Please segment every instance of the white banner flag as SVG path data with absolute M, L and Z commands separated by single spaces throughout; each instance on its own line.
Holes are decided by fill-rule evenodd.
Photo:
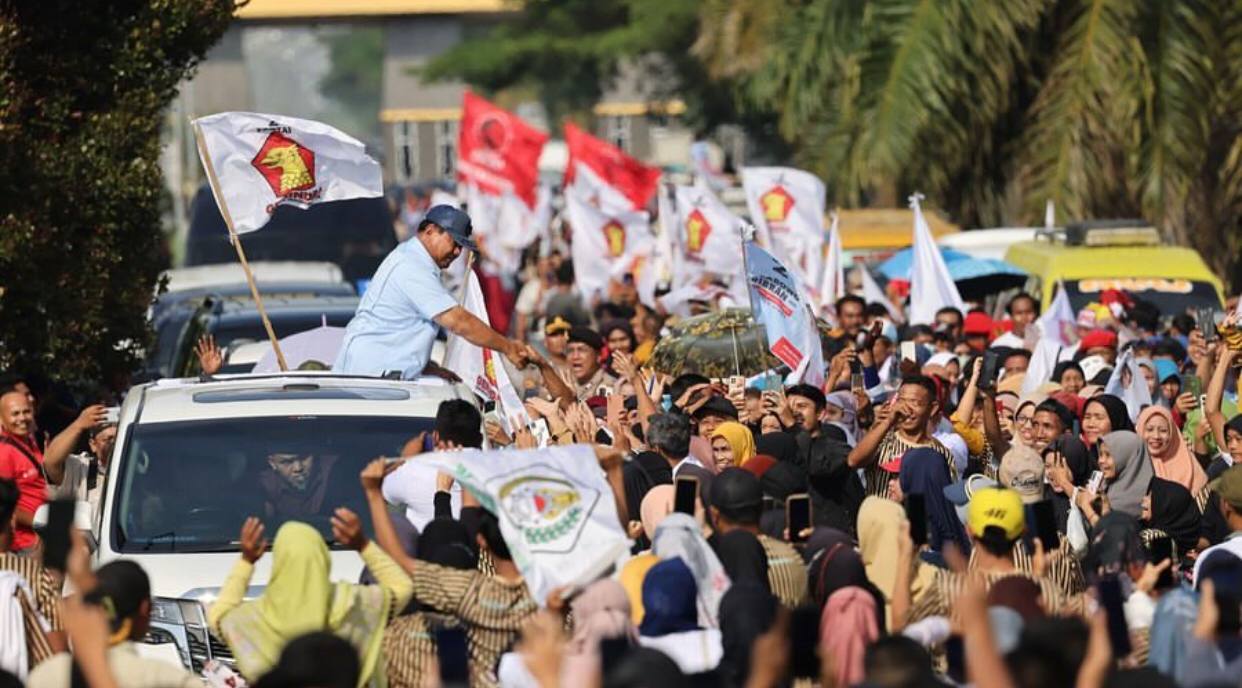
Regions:
M 750 215 L 757 228 L 771 239 L 771 250 L 783 264 L 797 272 L 800 282 L 812 288 L 819 289 L 819 277 L 822 271 L 824 238 L 823 225 L 826 192 L 823 182 L 811 173 L 789 167 L 742 167 L 741 174 Z
M 496 351 L 474 345 L 459 335 L 450 334 L 446 344 L 443 367 L 455 373 L 480 396 L 496 403 L 498 415 L 507 433 L 512 435 L 516 429 L 526 427 L 530 420 L 520 397 L 511 382 L 504 366 L 503 356 Z M 463 307 L 484 322 L 488 322 L 485 302 L 475 272 L 471 270 L 466 273 L 466 292 Z
M 884 291 L 875 280 L 867 266 L 862 263 L 858 263 L 855 269 L 859 271 L 862 288 L 862 296 L 867 303 L 880 303 L 885 307 L 895 324 L 900 324 L 906 322 L 902 310 L 891 302 Z
M 913 246 L 910 298 L 910 324 L 931 324 L 935 322 L 935 314 L 939 309 L 952 306 L 964 313 L 966 309 L 957 288 L 950 275 L 948 269 L 921 210 L 921 193 L 910 196 L 910 206 L 914 213 Z
M 285 116 L 243 112 L 225 112 L 193 120 L 201 159 L 222 214 L 238 234 L 256 231 L 266 224 L 277 207 L 286 204 L 306 208 L 317 203 L 383 195 L 381 167 L 366 152 L 362 143 L 334 128 L 319 122 Z
M 769 351 L 792 370 L 786 380 L 788 384 L 807 383 L 818 387 L 824 383 L 824 369 L 821 345 L 817 328 L 796 276 L 774 257 L 753 242 L 746 242 L 745 247 L 747 260 L 748 280 L 754 319 L 765 327 Z
M 679 221 L 679 245 L 683 263 L 682 270 L 689 274 L 678 277 L 687 281 L 704 272 L 710 272 L 720 276 L 738 275 L 742 273 L 741 256 L 742 247 L 739 229 L 743 221 L 735 215 L 707 188 L 699 187 L 677 186 L 676 199 Z
M 595 295 L 605 295 L 610 277 L 623 265 L 633 266 L 636 260 L 650 254 L 652 239 L 647 212 L 633 210 L 609 211 L 597 207 L 570 189 L 565 192 L 566 215 L 571 225 L 571 253 L 575 270 L 576 286 L 589 304 Z
M 828 242 L 828 253 L 820 283 L 818 296 L 820 305 L 819 311 L 829 317 L 830 322 L 836 324 L 835 301 L 846 294 L 843 257 L 839 231 L 839 214 L 833 211 Z
M 628 197 L 620 190 L 610 185 L 605 181 L 587 165 L 579 162 L 574 162 L 575 168 L 574 180 L 565 190 L 566 195 L 572 192 L 592 205 L 599 208 L 608 213 L 619 213 L 636 210 Z
M 491 451 L 473 450 L 436 453 L 420 456 L 417 461 L 430 463 L 450 474 L 477 497 L 482 506 L 497 516 L 504 539 L 531 595 L 542 605 L 550 591 L 560 586 L 589 583 L 603 574 L 632 544 L 621 528 L 612 490 L 599 466 L 594 450 L 588 445 L 548 447 L 544 449 Z

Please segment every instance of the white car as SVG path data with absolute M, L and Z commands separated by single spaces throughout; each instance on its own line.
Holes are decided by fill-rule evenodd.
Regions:
M 204 613 L 239 557 L 238 532 L 247 515 L 262 517 L 270 541 L 287 519 L 308 522 L 331 540 L 330 515 L 339 505 L 351 508 L 363 518 L 367 531 L 372 533 L 358 474 L 368 461 L 380 456 L 397 456 L 405 443 L 422 431 L 432 429 L 440 402 L 451 399 L 475 400 L 468 388 L 434 379 L 403 381 L 308 372 L 273 375 L 238 375 L 205 382 L 183 379 L 163 380 L 133 388 L 121 409 L 116 447 L 107 469 L 107 484 L 94 528 L 97 565 L 120 557 L 138 562 L 150 576 L 154 600 L 151 631 L 142 649 L 146 655 L 176 657 L 197 673 L 210 658 L 232 663 L 227 645 L 207 632 Z M 358 555 L 331 544 L 333 579 L 356 582 L 363 566 Z M 259 596 L 270 574 L 271 554 L 257 564 L 247 596 Z

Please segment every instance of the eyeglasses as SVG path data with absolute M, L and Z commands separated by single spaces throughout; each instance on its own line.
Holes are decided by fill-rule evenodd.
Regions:
M 1033 415 L 1029 416 L 1015 416 L 1014 419 L 1015 424 L 1022 426 L 1029 425 L 1033 425 Z

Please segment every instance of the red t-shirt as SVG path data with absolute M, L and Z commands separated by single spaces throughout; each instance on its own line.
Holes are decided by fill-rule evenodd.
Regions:
M 19 489 L 18 509 L 32 514 L 47 501 L 47 484 L 42 468 L 43 456 L 36 444 L 28 438 L 12 434 L 6 431 L 0 431 L 0 436 L 6 441 L 0 441 L 0 478 L 14 481 Z M 12 549 L 16 551 L 27 549 L 37 543 L 37 536 L 32 529 L 17 524 Z M 35 466 L 23 452 L 8 442 L 13 442 L 25 448 L 26 452 L 39 462 L 39 466 Z

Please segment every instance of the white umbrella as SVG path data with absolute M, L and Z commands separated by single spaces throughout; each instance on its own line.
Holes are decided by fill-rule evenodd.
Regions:
M 330 369 L 335 361 L 343 342 L 346 328 L 329 326 L 325 323 L 319 327 L 294 334 L 280 339 L 280 346 L 290 370 L 295 370 L 305 363 L 312 362 L 322 363 L 325 369 Z M 253 373 L 273 373 L 281 372 L 274 353 L 270 346 L 253 368 Z

